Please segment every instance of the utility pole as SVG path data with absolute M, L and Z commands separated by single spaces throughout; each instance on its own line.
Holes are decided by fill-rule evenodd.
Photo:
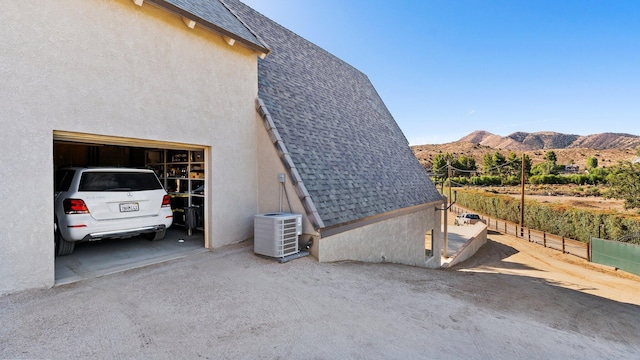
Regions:
M 443 248 L 442 253 L 444 257 L 444 258 L 448 258 L 448 215 L 446 206 L 443 212 L 443 227 L 444 231 L 443 242 Z M 445 196 L 445 198 L 445 206 L 449 201 Z
M 524 235 L 523 229 L 524 225 L 524 203 L 525 181 L 525 155 L 523 152 L 522 156 L 521 175 L 521 194 L 520 215 L 520 236 L 523 237 Z
M 448 172 L 449 190 L 449 194 L 448 198 L 449 200 L 449 211 L 452 211 L 451 207 L 450 209 L 452 198 L 452 182 L 451 177 L 452 173 L 451 166 L 451 160 L 449 159 L 447 160 Z

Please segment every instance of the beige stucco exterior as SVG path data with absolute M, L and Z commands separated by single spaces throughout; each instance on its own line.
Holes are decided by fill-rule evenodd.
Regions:
M 61 133 L 113 139 L 131 139 L 136 142 L 183 144 L 205 149 L 207 185 L 205 245 L 214 248 L 252 238 L 254 214 L 283 210 L 304 214 L 302 242 L 313 240 L 311 254 L 322 262 L 349 260 L 397 263 L 418 266 L 439 267 L 440 258 L 424 259 L 424 234 L 434 229 L 434 253 L 439 254 L 442 248 L 439 203 L 421 205 L 407 212 L 404 208 L 396 214 L 385 214 L 375 221 L 365 220 L 361 224 L 328 236 L 310 222 L 290 177 L 255 107 L 258 83 L 257 53 L 238 43 L 231 47 L 222 36 L 200 27 L 189 28 L 181 17 L 145 1 L 141 7 L 130 0 L 101 0 L 11 1 L 1 0 L 0 31 L 3 37 L 0 43 L 0 121 L 3 133 L 0 151 L 2 161 L 0 197 L 4 202 L 0 212 L 0 294 L 54 285 L 53 198 L 53 139 Z M 277 177 L 280 173 L 286 174 L 285 193 Z
M 314 228 L 305 213 L 305 210 L 293 186 L 292 180 L 281 159 L 264 125 L 261 117 L 256 113 L 255 119 L 257 126 L 258 170 L 258 182 L 259 206 L 259 213 L 277 212 L 281 211 L 299 214 L 303 214 L 303 234 L 300 238 L 301 241 L 307 241 L 312 237 L 317 244 L 318 233 Z M 285 174 L 285 182 L 286 192 L 279 181 L 279 174 Z M 317 248 L 315 245 L 311 250 L 312 254 L 317 258 Z M 288 207 L 290 202 L 291 208 Z
M 208 243 L 212 248 L 252 237 L 253 216 L 258 210 L 258 191 L 255 100 L 257 93 L 257 57 L 253 51 L 238 44 L 230 47 L 221 36 L 198 27 L 191 29 L 177 16 L 146 2 L 141 8 L 129 0 L 105 0 L 3 1 L 0 13 L 0 77 L 0 119 L 3 133 L 0 151 L 2 162 L 0 196 L 2 200 L 0 230 L 0 293 L 54 285 L 53 207 L 53 131 L 64 131 L 201 145 L 207 152 L 208 182 Z
M 323 236 L 318 243 L 319 262 L 331 262 L 348 260 L 368 262 L 388 262 L 415 266 L 436 268 L 440 266 L 440 254 L 442 250 L 441 213 L 435 209 L 442 206 L 441 202 L 422 205 L 418 210 L 359 227 L 327 237 Z M 433 253 L 437 255 L 428 259 L 425 255 L 425 234 L 434 229 Z

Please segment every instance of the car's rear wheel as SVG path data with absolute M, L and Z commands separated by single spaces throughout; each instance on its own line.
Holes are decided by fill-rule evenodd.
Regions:
M 151 241 L 156 241 L 161 240 L 165 237 L 166 231 L 166 229 L 162 229 L 164 230 L 160 230 L 153 233 L 149 233 L 145 234 L 146 238 Z
M 61 235 L 58 227 L 57 220 L 54 224 L 54 228 L 55 250 L 55 256 L 63 256 L 71 254 L 74 250 L 75 246 L 75 243 L 66 241 Z

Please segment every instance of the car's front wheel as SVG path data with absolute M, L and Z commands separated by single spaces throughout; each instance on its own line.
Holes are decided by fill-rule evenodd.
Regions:
M 63 256 L 71 254 L 74 250 L 75 246 L 75 242 L 69 242 L 64 239 L 61 235 L 58 227 L 57 220 L 54 224 L 54 229 L 55 251 L 55 256 Z

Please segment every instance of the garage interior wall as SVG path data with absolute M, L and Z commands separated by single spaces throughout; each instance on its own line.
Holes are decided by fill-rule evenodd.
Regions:
M 0 72 L 4 80 L 0 86 L 0 119 L 4 134 L 1 149 L 3 163 L 0 195 L 6 204 L 20 204 L 2 207 L 0 229 L 0 294 L 31 288 L 49 287 L 54 285 L 53 219 L 53 132 L 58 131 L 197 145 L 210 149 L 209 172 L 210 198 L 214 205 L 209 213 L 211 246 L 215 247 L 244 240 L 253 236 L 252 219 L 257 210 L 256 129 L 254 102 L 257 94 L 257 59 L 254 52 L 241 46 L 229 46 L 222 37 L 199 28 L 189 29 L 180 17 L 153 6 L 137 6 L 130 0 L 60 0 L 41 2 L 5 2 L 0 17 L 0 32 L 4 35 L 0 47 Z

